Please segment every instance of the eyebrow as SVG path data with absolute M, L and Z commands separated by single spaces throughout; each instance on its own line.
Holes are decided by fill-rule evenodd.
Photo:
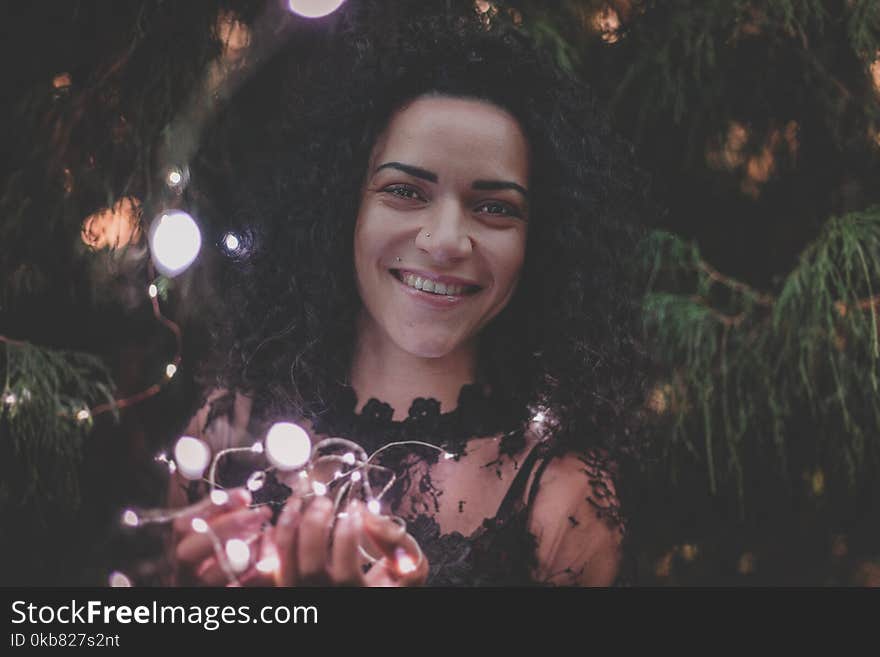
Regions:
M 374 172 L 375 173 L 383 169 L 390 168 L 396 169 L 408 174 L 428 181 L 434 183 L 438 182 L 438 175 L 422 168 L 397 162 L 387 162 L 377 167 Z
M 422 168 L 394 161 L 383 163 L 375 169 L 374 174 L 383 169 L 390 168 L 399 170 L 409 175 L 423 179 L 433 183 L 438 182 L 439 178 L 437 174 Z M 510 189 L 518 192 L 527 198 L 529 193 L 525 188 L 517 183 L 510 181 L 488 180 L 477 180 L 472 183 L 472 188 L 476 190 L 499 190 Z
M 525 197 L 528 198 L 528 191 L 522 186 L 514 182 L 510 181 L 480 180 L 473 181 L 472 188 L 476 190 L 496 190 L 511 189 L 517 191 Z

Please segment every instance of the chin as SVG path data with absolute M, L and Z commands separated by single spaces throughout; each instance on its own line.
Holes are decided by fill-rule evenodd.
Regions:
M 410 337 L 399 342 L 400 346 L 407 352 L 415 356 L 423 358 L 441 358 L 451 353 L 460 344 L 456 341 L 451 339 L 447 336 L 440 336 L 425 338 L 423 335 L 417 338 Z

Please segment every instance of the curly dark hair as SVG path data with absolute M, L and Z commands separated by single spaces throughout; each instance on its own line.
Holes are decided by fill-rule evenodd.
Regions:
M 292 413 L 311 418 L 330 406 L 348 380 L 360 303 L 355 284 L 352 235 L 371 148 L 394 111 L 407 101 L 428 93 L 486 100 L 508 111 L 519 121 L 531 145 L 530 218 L 526 259 L 517 291 L 508 306 L 486 328 L 480 338 L 480 377 L 525 420 L 530 408 L 550 409 L 560 449 L 596 449 L 620 464 L 633 450 L 632 424 L 642 403 L 642 365 L 635 332 L 637 297 L 629 261 L 637 237 L 640 214 L 647 209 L 645 180 L 635 165 L 631 147 L 613 135 L 607 120 L 585 85 L 561 69 L 502 11 L 488 25 L 475 14 L 472 2 L 349 3 L 335 19 L 333 33 L 304 28 L 253 77 L 243 85 L 210 130 L 200 157 L 193 167 L 193 182 L 212 188 L 214 211 L 202 199 L 203 211 L 252 240 L 252 255 L 221 272 L 227 318 L 217 323 L 216 339 L 225 356 L 205 368 L 210 383 L 249 392 L 270 414 Z

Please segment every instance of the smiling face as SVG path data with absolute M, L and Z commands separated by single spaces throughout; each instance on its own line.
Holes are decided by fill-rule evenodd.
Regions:
M 525 255 L 528 215 L 529 148 L 520 126 L 510 114 L 487 102 L 461 98 L 422 96 L 395 113 L 372 151 L 355 230 L 354 255 L 358 289 L 365 308 L 361 330 L 410 354 L 426 358 L 441 358 L 460 348 L 470 348 L 481 329 L 506 306 L 514 293 Z

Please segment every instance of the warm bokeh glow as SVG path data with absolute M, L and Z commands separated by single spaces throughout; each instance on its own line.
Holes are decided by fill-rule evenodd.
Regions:
M 139 201 L 132 197 L 122 197 L 112 207 L 103 209 L 90 215 L 84 220 L 81 232 L 82 241 L 90 248 L 96 250 L 105 248 L 116 249 L 138 242 L 141 238 L 140 219 L 141 210 Z
M 730 121 L 724 138 L 711 142 L 706 151 L 706 163 L 714 169 L 738 173 L 741 177 L 741 189 L 743 193 L 756 199 L 759 195 L 762 185 L 769 181 L 777 171 L 780 163 L 780 157 L 790 162 L 796 160 L 799 150 L 799 124 L 795 121 L 789 121 L 781 128 L 773 128 L 767 135 L 757 152 L 748 145 L 754 137 L 750 129 L 738 121 Z
M 870 66 L 870 71 L 872 78 L 874 88 L 876 93 L 880 94 L 880 51 L 878 51 L 874 60 Z
M 621 38 L 619 32 L 621 25 L 621 21 L 618 12 L 612 7 L 606 5 L 593 16 L 592 21 L 592 28 L 599 33 L 603 41 L 610 44 L 615 43 Z
M 218 40 L 222 43 L 222 57 L 226 62 L 231 64 L 239 62 L 242 58 L 250 44 L 251 34 L 249 27 L 232 12 L 222 11 L 218 16 L 215 28 Z

